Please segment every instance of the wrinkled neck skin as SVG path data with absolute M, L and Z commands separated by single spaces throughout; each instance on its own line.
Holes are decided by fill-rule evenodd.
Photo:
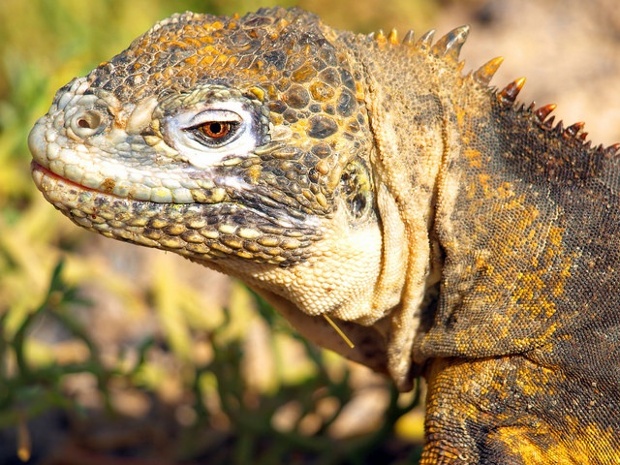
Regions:
M 443 94 L 440 89 L 452 87 L 439 85 L 444 76 L 429 65 L 429 55 L 423 51 L 414 54 L 412 47 L 384 43 L 360 36 L 347 36 L 344 41 L 359 42 L 349 48 L 358 54 L 357 59 L 362 65 L 366 87 L 364 91 L 370 127 L 373 139 L 373 149 L 369 156 L 373 172 L 381 249 L 381 261 L 378 267 L 379 274 L 372 297 L 372 311 L 386 316 L 379 322 L 385 343 L 385 356 L 386 370 L 401 390 L 411 389 L 413 377 L 419 374 L 421 366 L 413 364 L 413 342 L 423 314 L 436 301 L 441 269 L 441 251 L 434 231 L 435 209 L 438 182 L 442 165 L 451 154 L 451 138 L 456 141 L 458 137 L 448 116 L 453 114 L 449 93 Z M 451 80 L 460 80 L 460 74 L 451 68 L 447 74 Z
M 423 71 L 428 69 L 423 57 L 409 56 L 406 48 L 399 47 L 374 50 L 385 57 L 372 59 L 368 70 L 370 123 L 376 146 L 372 164 L 376 169 L 378 210 L 382 220 L 383 255 L 386 259 L 386 272 L 382 275 L 385 287 L 399 290 L 399 301 L 391 314 L 388 365 L 391 375 L 401 389 L 409 384 L 412 376 L 419 373 L 419 367 L 412 366 L 412 346 L 423 312 L 435 300 L 440 270 L 439 248 L 433 230 L 436 184 L 445 154 L 446 114 L 445 103 L 436 91 L 439 87 L 433 84 L 437 78 Z M 378 67 L 379 63 L 400 63 L 399 67 Z

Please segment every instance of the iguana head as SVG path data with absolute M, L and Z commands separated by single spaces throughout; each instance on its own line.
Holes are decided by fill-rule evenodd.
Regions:
M 38 121 L 29 138 L 35 181 L 48 200 L 78 225 L 113 238 L 170 251 L 247 281 L 273 303 L 307 338 L 381 371 L 388 371 L 392 315 L 401 306 L 406 264 L 400 246 L 386 251 L 386 243 L 405 243 L 404 229 L 396 213 L 385 213 L 394 202 L 382 199 L 372 164 L 376 146 L 368 115 L 368 87 L 361 64 L 341 42 L 346 35 L 322 25 L 315 16 L 296 10 L 264 10 L 242 17 L 224 18 L 187 13 L 164 20 L 133 42 L 130 47 L 83 78 L 77 78 L 58 91 L 49 113 Z M 356 347 L 351 348 L 322 317 L 333 318 Z M 405 372 L 411 367 L 408 353 L 396 355 L 404 360 Z M 400 385 L 407 384 L 406 375 L 400 368 Z

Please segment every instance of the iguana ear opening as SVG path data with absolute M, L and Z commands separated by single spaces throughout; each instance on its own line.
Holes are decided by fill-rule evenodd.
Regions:
M 353 221 L 363 220 L 372 211 L 373 205 L 373 189 L 369 171 L 364 162 L 360 159 L 355 159 L 346 165 L 341 174 L 340 179 L 340 188 L 343 201 L 348 213 Z

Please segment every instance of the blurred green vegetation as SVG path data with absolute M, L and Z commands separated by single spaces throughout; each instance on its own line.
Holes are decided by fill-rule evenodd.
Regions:
M 102 429 L 94 418 L 101 414 L 111 422 L 132 418 L 138 431 L 150 430 L 155 438 L 166 438 L 145 452 L 145 440 L 136 439 L 135 451 L 156 457 L 165 448 L 165 463 L 369 463 L 386 459 L 395 429 L 419 441 L 421 433 L 420 415 L 402 417 L 418 399 L 414 396 L 399 397 L 383 383 L 387 393 L 383 423 L 366 435 L 348 440 L 343 448 L 335 448 L 329 430 L 343 409 L 356 397 L 350 365 L 303 342 L 257 298 L 239 284 L 223 285 L 227 303 L 220 305 L 199 289 L 199 279 L 185 279 L 179 269 L 194 266 L 162 253 L 123 261 L 125 252 L 74 226 L 45 202 L 30 180 L 27 135 L 35 120 L 46 112 L 56 89 L 120 51 L 155 22 L 177 11 L 189 10 L 219 14 L 243 13 L 261 6 L 298 4 L 320 14 L 333 26 L 367 32 L 380 27 L 401 26 L 405 19 L 417 17 L 415 27 L 427 27 L 437 2 L 401 0 L 386 4 L 377 0 L 274 2 L 225 1 L 103 0 L 1 0 L 0 13 L 0 443 L 14 451 L 13 456 L 0 446 L 0 459 L 12 464 L 19 446 L 22 459 L 32 454 L 32 464 L 44 460 L 49 451 L 45 436 L 33 435 L 33 422 L 47 411 L 60 411 L 69 423 L 64 441 L 84 447 L 86 432 Z M 268 325 L 272 328 L 262 344 L 269 368 L 253 375 L 248 341 Z M 96 317 L 109 306 L 122 311 L 113 315 L 122 335 L 109 335 Z M 393 449 L 390 457 L 413 463 L 417 448 Z M 52 463 L 81 463 L 83 456 L 67 445 L 64 458 Z M 111 441 L 92 449 L 118 452 Z M 169 425 L 152 425 L 167 417 Z M 130 435 L 123 430 L 124 448 Z

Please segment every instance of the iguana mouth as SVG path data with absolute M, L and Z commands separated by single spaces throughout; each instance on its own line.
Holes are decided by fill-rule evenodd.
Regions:
M 105 236 L 174 252 L 199 261 L 236 257 L 258 263 L 287 266 L 305 259 L 307 247 L 319 237 L 318 229 L 280 224 L 277 219 L 270 217 L 256 209 L 235 202 L 223 202 L 215 204 L 188 203 L 184 204 L 162 203 L 121 197 L 82 185 L 59 175 L 33 161 L 31 165 L 33 180 L 48 201 L 76 224 Z
M 40 187 L 39 181 L 45 176 L 53 178 L 55 182 L 64 183 L 69 185 L 73 185 L 78 188 L 83 190 L 96 191 L 96 190 L 80 184 L 57 174 L 33 160 L 31 163 L 31 171 L 34 179 L 37 186 Z

